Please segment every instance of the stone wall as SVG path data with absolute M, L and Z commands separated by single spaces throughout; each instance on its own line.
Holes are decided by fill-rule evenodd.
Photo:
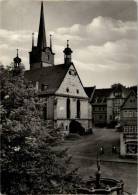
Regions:
M 90 118 L 89 113 L 89 105 L 88 100 L 83 99 L 70 97 L 69 100 L 70 98 L 70 119 L 77 119 L 77 100 L 79 99 L 80 101 L 80 119 L 88 119 Z M 54 110 L 54 119 L 67 119 L 67 112 L 66 108 L 67 98 L 69 97 L 62 97 L 58 96 L 60 97 L 56 97 L 56 100 L 57 104 Z
M 70 134 L 69 133 L 69 127 L 71 120 L 72 119 L 66 120 L 68 119 L 63 120 L 57 119 L 59 120 L 55 120 L 54 123 L 54 127 L 56 128 L 60 128 L 62 131 L 64 135 Z M 84 119 L 85 120 L 77 119 L 75 120 L 78 121 L 80 123 L 81 123 L 82 126 L 87 130 L 89 127 L 90 129 L 89 125 L 89 121 Z
M 74 119 L 81 123 L 84 128 L 86 129 L 91 128 L 91 124 L 92 125 L 90 118 L 91 119 L 90 113 L 91 113 L 88 101 L 89 100 L 77 98 L 70 97 L 70 117 L 71 118 L 67 119 L 67 108 L 66 110 L 67 98 L 69 97 L 65 97 L 57 96 L 55 98 L 56 105 L 54 107 L 54 116 L 55 126 L 60 127 L 64 127 L 62 128 L 66 131 L 69 131 L 69 125 L 71 120 Z M 77 118 L 77 100 L 79 99 L 80 101 L 80 118 Z

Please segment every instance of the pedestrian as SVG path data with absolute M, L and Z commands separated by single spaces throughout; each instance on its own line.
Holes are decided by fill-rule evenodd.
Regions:
M 116 153 L 115 154 L 117 153 L 117 149 L 116 146 L 113 146 L 112 149 L 112 153 Z
M 104 153 L 104 149 L 102 145 L 100 148 L 100 154 L 103 155 Z

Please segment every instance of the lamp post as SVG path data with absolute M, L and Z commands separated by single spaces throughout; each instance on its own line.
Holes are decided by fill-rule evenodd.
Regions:
M 95 174 L 96 176 L 96 188 L 99 189 L 100 187 L 100 175 L 101 177 L 100 165 L 99 152 L 99 147 L 97 143 L 97 160 L 96 158 L 97 162 L 97 170 Z

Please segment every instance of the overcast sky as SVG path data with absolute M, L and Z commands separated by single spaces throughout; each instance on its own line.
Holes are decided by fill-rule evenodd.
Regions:
M 134 85 L 137 83 L 137 50 L 138 52 L 137 31 L 137 8 L 136 3 L 132 0 L 128 1 L 122 0 L 123 1 L 111 0 L 107 1 L 103 0 L 102 1 L 98 0 L 94 1 L 90 1 L 44 1 L 45 19 L 47 42 L 49 45 L 49 34 L 53 33 L 53 47 L 55 54 L 56 52 L 55 59 L 56 64 L 63 63 L 63 50 L 66 45 L 66 40 L 70 39 L 70 46 L 73 51 L 73 55 L 72 56 L 74 64 L 80 76 L 82 81 L 85 86 L 91 86 L 96 85 L 97 88 L 101 88 L 110 87 L 111 84 L 119 82 L 127 86 Z M 16 48 L 19 48 L 19 54 L 26 69 L 29 69 L 29 57 L 28 53 L 31 49 L 31 36 L 32 32 L 35 32 L 35 43 L 37 40 L 37 33 L 39 24 L 40 10 L 40 1 L 36 0 L 0 0 L 0 62 L 5 65 L 10 64 L 16 55 Z

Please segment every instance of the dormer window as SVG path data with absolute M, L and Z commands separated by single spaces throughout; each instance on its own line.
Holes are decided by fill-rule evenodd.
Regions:
M 121 97 L 122 94 L 121 91 L 115 91 L 114 94 L 115 97 Z
M 42 84 L 41 87 L 41 91 L 46 91 L 48 86 L 44 84 Z

